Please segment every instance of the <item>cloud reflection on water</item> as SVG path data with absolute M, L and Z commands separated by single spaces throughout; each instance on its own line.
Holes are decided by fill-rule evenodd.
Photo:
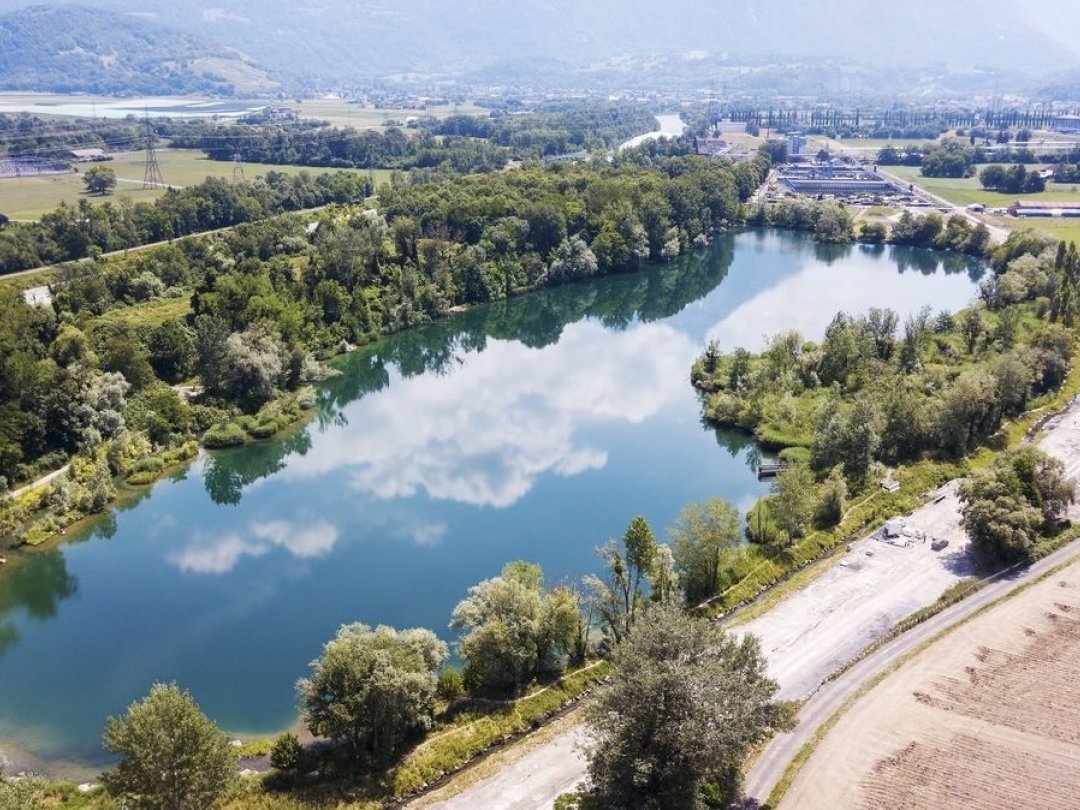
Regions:
M 936 311 L 944 308 L 952 310 L 967 303 L 972 295 L 971 277 L 963 273 L 924 275 L 914 273 L 898 274 L 893 266 L 880 262 L 850 261 L 829 266 L 814 262 L 744 301 L 709 330 L 708 338 L 717 340 L 724 352 L 743 347 L 755 352 L 765 347 L 768 338 L 779 331 L 797 330 L 808 339 L 820 340 L 838 310 L 853 315 L 864 314 L 871 306 L 888 307 L 899 313 L 902 319 L 928 304 Z
M 341 536 L 340 530 L 325 520 L 320 520 L 310 524 L 278 520 L 264 523 L 252 523 L 246 535 L 234 532 L 215 538 L 203 532 L 196 532 L 187 547 L 178 553 L 169 556 L 168 560 L 185 573 L 210 574 L 224 574 L 230 572 L 243 557 L 261 557 L 275 547 L 285 548 L 294 558 L 309 559 L 321 556 L 329 552 Z
M 591 320 L 568 326 L 558 344 L 537 350 L 514 341 L 490 340 L 482 354 L 469 354 L 461 365 L 446 374 L 394 379 L 389 386 L 354 403 L 348 413 L 349 430 L 331 430 L 315 439 L 311 453 L 293 460 L 280 476 L 284 481 L 310 478 L 345 471 L 354 489 L 383 500 L 412 497 L 422 492 L 431 498 L 482 507 L 505 508 L 521 499 L 545 472 L 566 477 L 602 468 L 609 458 L 605 449 L 578 441 L 577 430 L 588 422 L 638 423 L 656 414 L 673 399 L 685 396 L 679 386 L 698 347 L 690 337 L 665 324 L 640 324 L 616 333 Z

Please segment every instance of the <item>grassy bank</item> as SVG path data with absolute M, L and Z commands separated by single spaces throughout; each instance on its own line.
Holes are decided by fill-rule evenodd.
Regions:
M 476 713 L 461 714 L 452 726 L 436 732 L 415 748 L 393 772 L 389 781 L 390 793 L 394 799 L 400 799 L 434 787 L 447 777 L 482 755 L 527 733 L 579 700 L 607 676 L 609 668 L 607 661 L 599 661 L 564 676 L 555 683 L 517 700 Z
M 71 470 L 46 484 L 0 502 L 0 536 L 14 536 L 18 544 L 37 546 L 59 537 L 79 522 L 109 510 L 124 493 L 118 487 L 146 487 L 186 466 L 197 457 L 200 444 L 211 449 L 231 447 L 272 439 L 303 424 L 314 411 L 315 391 L 308 387 L 295 392 L 283 393 L 252 415 L 243 415 L 211 427 L 198 441 L 191 439 L 169 448 L 153 448 L 141 434 L 129 435 L 125 446 L 118 449 L 110 443 L 71 458 Z
M 167 189 L 159 188 L 144 189 L 145 151 L 116 153 L 112 161 L 102 164 L 116 171 L 117 185 L 112 194 L 104 195 L 86 193 L 82 172 L 86 167 L 80 167 L 80 171 L 54 175 L 0 179 L 0 211 L 13 220 L 35 220 L 64 202 L 74 207 L 83 199 L 94 205 L 109 202 L 117 204 L 121 197 L 136 202 L 148 202 L 164 194 Z M 232 179 L 237 168 L 232 161 L 216 161 L 206 158 L 202 151 L 185 149 L 159 149 L 158 160 L 164 181 L 169 185 L 183 187 L 197 184 L 209 177 Z M 243 174 L 250 179 L 273 171 L 294 175 L 304 170 L 313 175 L 344 171 L 330 168 L 243 163 Z M 370 170 L 377 184 L 389 178 L 389 170 Z
M 898 492 L 873 491 L 848 508 L 841 523 L 833 529 L 814 531 L 787 549 L 776 549 L 755 545 L 749 546 L 747 560 L 735 583 L 698 607 L 699 611 L 710 617 L 721 617 L 756 600 L 779 583 L 785 583 L 803 569 L 845 544 L 858 539 L 871 527 L 897 515 L 909 513 L 926 502 L 928 494 L 946 482 L 965 473 L 965 467 L 954 464 L 926 461 L 896 469 L 892 477 L 902 485 Z M 794 581 L 780 593 L 769 595 L 767 604 L 771 606 L 789 592 L 806 583 L 813 575 L 808 573 L 803 579 Z M 764 611 L 755 607 L 755 614 Z

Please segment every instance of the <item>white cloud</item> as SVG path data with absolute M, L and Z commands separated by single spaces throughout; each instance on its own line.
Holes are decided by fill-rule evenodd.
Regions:
M 638 325 L 622 332 L 611 332 L 595 322 L 585 321 L 567 327 L 559 343 L 537 351 L 513 341 L 490 340 L 482 353 L 470 354 L 451 373 L 405 379 L 395 374 L 386 389 L 368 395 L 349 407 L 349 431 L 332 431 L 315 437 L 312 451 L 292 461 L 280 475 L 286 479 L 310 478 L 343 470 L 356 490 L 387 500 L 426 493 L 429 497 L 477 506 L 508 507 L 525 495 L 545 472 L 567 477 L 602 468 L 608 462 L 605 449 L 580 442 L 576 435 L 583 425 L 598 423 L 638 423 L 657 413 L 677 393 L 698 346 L 689 337 L 665 324 Z
M 441 543 L 448 531 L 448 526 L 444 523 L 436 524 L 420 524 L 406 529 L 406 534 L 412 542 L 421 547 L 429 548 L 437 546 Z
M 252 524 L 251 533 L 257 538 L 271 544 L 285 548 L 296 558 L 310 558 L 320 556 L 329 552 L 340 537 L 340 531 L 334 526 L 324 520 L 307 526 L 299 527 L 284 521 Z

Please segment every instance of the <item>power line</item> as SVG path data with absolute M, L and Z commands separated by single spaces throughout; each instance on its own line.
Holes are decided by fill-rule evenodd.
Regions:
M 144 129 L 146 145 L 146 158 L 144 174 L 143 189 L 164 187 L 165 185 L 157 158 L 155 143 L 156 138 L 147 111 L 144 120 Z

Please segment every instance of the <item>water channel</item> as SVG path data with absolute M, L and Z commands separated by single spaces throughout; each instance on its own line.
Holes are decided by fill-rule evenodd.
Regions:
M 643 513 L 661 536 L 686 501 L 719 494 L 744 510 L 767 489 L 753 474 L 754 452 L 742 437 L 703 428 L 687 371 L 708 338 L 716 337 L 725 349 L 762 346 L 766 335 L 792 328 L 818 338 L 837 309 L 859 314 L 871 306 L 889 306 L 904 315 L 922 308 L 957 309 L 971 300 L 980 268 L 956 256 L 908 249 L 816 246 L 803 235 L 771 231 L 749 231 L 719 237 L 710 248 L 672 264 L 551 290 L 462 313 L 447 321 L 401 334 L 338 360 L 343 375 L 321 387 L 317 419 L 285 438 L 209 455 L 50 548 L 16 555 L 0 573 L 0 751 L 55 775 L 84 776 L 104 764 L 99 735 L 105 719 L 145 694 L 154 680 L 178 681 L 223 728 L 237 734 L 272 734 L 295 721 L 293 684 L 340 624 L 351 622 L 430 627 L 447 639 L 449 614 L 471 584 L 497 574 L 506 561 L 523 558 L 541 563 L 549 582 L 576 578 L 597 568 L 592 549 Z

